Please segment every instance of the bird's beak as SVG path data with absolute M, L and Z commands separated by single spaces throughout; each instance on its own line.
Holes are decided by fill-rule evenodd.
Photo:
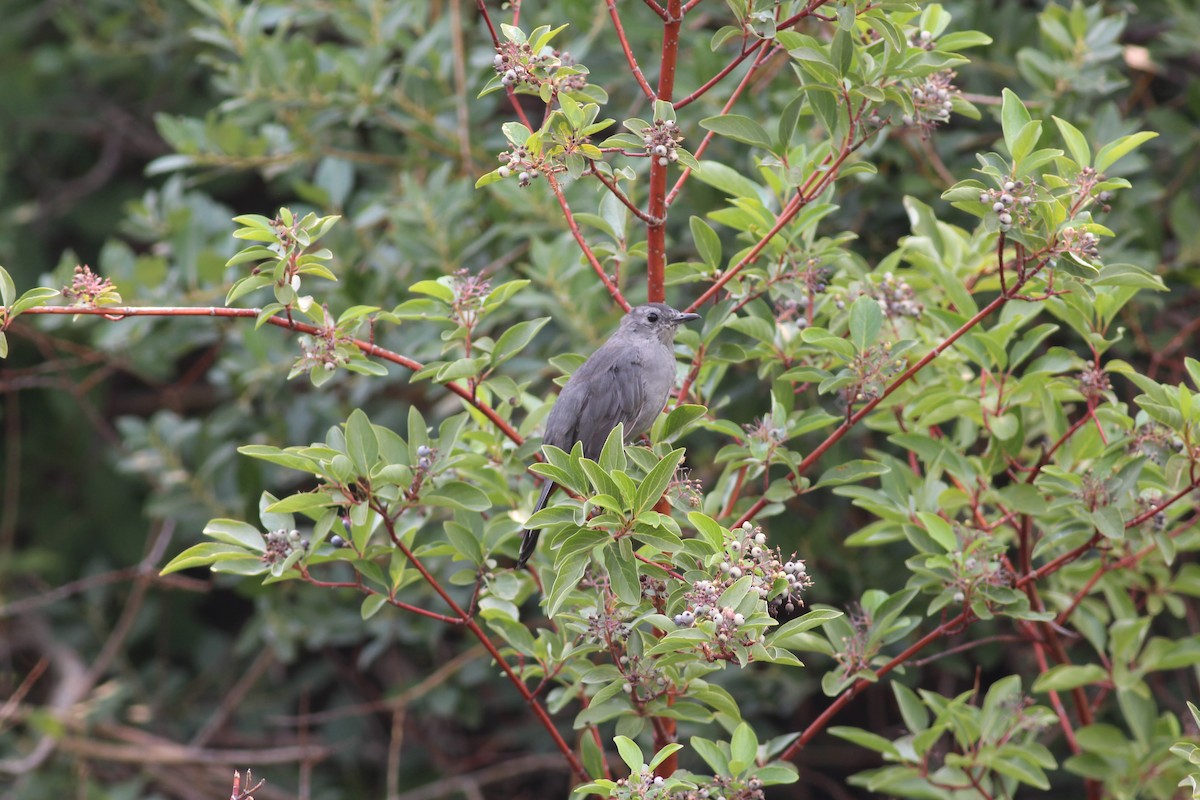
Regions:
M 695 313 L 687 312 L 679 313 L 675 320 L 676 324 L 688 322 L 695 320 L 700 319 L 700 315 Z

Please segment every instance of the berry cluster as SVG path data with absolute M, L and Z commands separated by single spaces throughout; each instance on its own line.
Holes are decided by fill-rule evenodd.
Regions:
M 1128 446 L 1128 452 L 1132 454 L 1140 453 L 1147 456 L 1154 464 L 1162 465 L 1170 453 L 1181 453 L 1186 447 L 1184 440 L 1166 427 L 1156 422 L 1150 422 L 1139 428 Z
M 906 362 L 901 358 L 892 357 L 892 342 L 883 342 L 882 344 L 872 345 L 856 355 L 852 365 L 856 378 L 855 382 L 843 389 L 843 398 L 848 406 L 852 406 L 854 402 L 863 402 L 875 399 L 882 394 L 891 378 L 906 367 Z
M 1029 208 L 1034 201 L 1035 185 L 1028 184 L 1023 180 L 1009 180 L 1004 183 L 1000 189 L 991 189 L 981 192 L 979 198 L 980 202 L 991 206 L 992 211 L 997 214 L 1001 230 L 1005 231 L 1010 230 L 1014 223 L 1021 224 L 1027 220 Z
M 121 298 L 111 281 L 96 274 L 86 265 L 76 265 L 73 272 L 71 285 L 62 290 L 62 295 L 74 305 L 92 307 L 120 302 Z
M 809 317 L 810 308 L 814 307 L 817 301 L 817 295 L 823 294 L 829 289 L 829 282 L 833 275 L 833 269 L 821 265 L 820 259 L 810 257 L 805 260 L 804 267 L 790 270 L 779 277 L 788 279 L 785 291 L 792 291 L 796 293 L 796 297 L 786 297 L 778 302 L 775 316 L 779 324 L 793 323 L 797 329 L 804 329 L 810 324 Z
M 761 800 L 765 797 L 762 780 L 755 778 L 743 779 L 718 775 L 713 778 L 710 786 L 676 792 L 671 800 Z
M 1157 506 L 1162 502 L 1162 492 L 1156 489 L 1146 489 L 1136 499 L 1137 517 Z M 1166 511 L 1159 510 L 1142 524 L 1147 525 L 1152 533 L 1161 533 L 1165 531 L 1167 523 Z
M 552 50 L 534 53 L 530 44 L 507 41 L 500 44 L 493 60 L 493 68 L 501 77 L 501 84 L 507 88 L 525 84 L 537 89 L 547 82 L 554 83 L 556 91 L 578 91 L 587 85 L 586 70 L 571 69 L 575 62 L 568 53 Z
M 1100 258 L 1099 247 L 1099 236 L 1089 231 L 1083 231 L 1073 227 L 1063 228 L 1060 234 L 1060 249 L 1065 252 L 1072 252 L 1089 259 L 1096 259 Z
M 665 800 L 676 795 L 670 790 L 679 785 L 679 781 L 656 776 L 650 768 L 643 767 L 639 772 L 631 773 L 629 777 L 616 780 L 615 792 L 610 796 L 624 800 Z
M 733 538 L 727 542 L 723 560 L 719 562 L 720 578 L 696 581 L 685 595 L 685 609 L 673 618 L 679 627 L 711 626 L 716 648 L 704 642 L 700 648 L 709 661 L 733 657 L 736 645 L 751 646 L 757 643 L 756 635 L 738 631 L 746 622 L 744 615 L 732 607 L 719 605 L 720 598 L 727 588 L 747 574 L 752 576 L 752 591 L 763 601 L 775 600 L 778 607 L 789 605 L 792 610 L 804 604 L 799 595 L 812 584 L 803 561 L 794 558 L 785 562 L 779 549 L 766 547 L 766 535 L 748 522 L 733 532 Z
M 919 84 L 911 88 L 910 93 L 913 108 L 912 113 L 903 114 L 902 121 L 905 126 L 920 128 L 924 138 L 935 128 L 948 122 L 953 108 L 953 100 L 960 92 L 953 82 L 957 74 L 952 70 L 946 69 L 928 76 Z M 921 31 L 917 39 L 910 42 L 913 46 L 928 50 L 934 49 L 933 36 L 927 31 Z M 869 118 L 868 122 L 875 121 Z
M 675 121 L 668 119 L 664 120 L 658 119 L 652 125 L 642 129 L 643 141 L 646 147 L 647 154 L 661 166 L 665 166 L 678 160 L 677 148 L 684 138 Z
M 893 320 L 902 317 L 921 318 L 924 308 L 923 304 L 916 300 L 916 293 L 904 278 L 897 278 L 891 271 L 884 273 L 883 279 L 877 284 L 869 285 L 863 292 L 875 299 L 886 317 Z
M 911 94 L 914 110 L 913 115 L 906 115 L 903 119 L 906 125 L 920 123 L 928 127 L 948 122 L 953 105 L 952 98 L 957 91 L 953 83 L 955 73 L 950 69 L 930 75 L 921 85 L 912 88 Z
M 501 178 L 506 178 L 516 172 L 520 187 L 528 187 L 533 180 L 537 179 L 542 169 L 546 168 L 543 159 L 534 160 L 526 147 L 522 146 L 515 146 L 509 150 L 505 150 L 498 154 L 498 158 L 503 164 L 497 171 Z
M 644 659 L 636 654 L 622 654 L 618 660 L 618 667 L 624 679 L 621 690 L 639 703 L 645 703 L 665 695 L 669 687 L 668 677 L 658 670 L 657 660 L 650 658 Z
M 307 550 L 309 546 L 308 540 L 301 537 L 299 530 L 287 530 L 282 529 L 269 532 L 265 535 L 266 548 L 261 558 L 264 563 L 271 564 L 283 561 L 295 550 Z

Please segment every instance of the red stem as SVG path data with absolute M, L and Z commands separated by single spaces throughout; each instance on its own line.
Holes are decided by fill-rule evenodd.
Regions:
M 983 308 L 886 387 L 880 395 L 869 401 L 857 412 L 851 415 L 843 422 L 799 464 L 794 474 L 799 476 L 885 399 L 985 318 L 1001 308 L 1009 300 L 1008 296 L 1000 295 Z M 735 523 L 736 527 L 754 518 L 769 502 L 761 496 Z M 1015 293 L 1044 266 L 1045 262 L 1029 272 L 1014 288 Z
M 801 734 L 780 756 L 780 760 L 790 760 L 812 740 L 855 696 L 868 687 L 876 684 L 877 680 L 901 665 L 914 655 L 935 641 L 967 624 L 971 621 L 971 613 L 965 610 L 960 615 L 941 625 L 924 636 L 890 661 L 875 671 L 876 682 L 860 679 L 836 698 Z
M 558 201 L 571 232 L 584 255 L 612 297 L 624 311 L 629 311 L 631 307 L 611 278 L 607 274 L 583 234 L 553 173 L 547 173 L 546 176 L 550 186 Z
M 394 545 L 399 549 L 427 583 L 451 609 L 458 619 L 480 642 L 513 684 L 542 724 L 576 775 L 581 780 L 587 780 L 589 775 L 569 744 L 564 740 L 547 711 L 504 658 L 486 633 L 465 610 L 461 608 L 453 598 L 396 533 L 393 525 L 387 514 L 385 508 L 372 507 L 384 519 Z
M 257 318 L 261 311 L 255 308 L 193 307 L 119 307 L 115 306 L 92 308 L 57 306 L 42 306 L 25 310 L 21 314 L 70 315 L 100 316 L 111 321 L 119 321 L 125 317 L 146 316 L 178 317 L 189 316 L 240 318 Z M 491 407 L 477 398 L 466 388 L 456 382 L 446 382 L 443 386 L 458 395 L 486 416 L 511 440 L 518 444 L 523 443 L 523 437 Z M 352 339 L 352 343 L 365 355 L 377 357 L 415 371 L 425 367 L 422 363 L 364 340 Z M 281 328 L 311 335 L 321 335 L 320 329 L 314 325 L 274 316 L 267 319 L 268 323 Z
M 666 222 L 667 165 L 661 164 L 657 158 L 652 158 L 650 172 L 648 214 L 657 221 L 647 226 L 647 293 L 649 302 L 661 302 L 665 300 Z M 682 0 L 668 0 L 664 19 L 659 80 L 656 96 L 658 100 L 669 102 L 673 96 L 679 47 L 679 29 L 683 17 Z
M 731 94 L 721 111 L 721 115 L 728 114 L 747 86 L 750 80 L 764 61 L 773 51 L 764 48 Z M 666 206 L 670 206 L 690 176 L 692 171 L 687 167 L 680 176 L 666 198 Z M 709 130 L 693 153 L 694 157 L 699 160 L 716 134 Z
M 653 101 L 655 97 L 654 91 L 645 77 L 637 62 L 627 38 L 616 5 L 616 0 L 607 0 L 607 4 L 617 37 L 630 67 L 631 72 L 647 98 Z

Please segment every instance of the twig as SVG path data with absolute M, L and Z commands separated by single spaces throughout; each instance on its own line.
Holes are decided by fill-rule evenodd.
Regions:
M 200 316 L 236 318 L 257 318 L 261 312 L 255 308 L 145 306 L 147 307 L 113 306 L 94 308 L 59 306 L 42 306 L 25 310 L 21 315 L 71 315 L 100 316 L 110 321 L 122 321 L 125 317 L 142 316 L 160 316 L 167 317 Z M 459 396 L 482 413 L 511 440 L 519 445 L 524 441 L 522 436 L 490 406 L 472 395 L 468 389 L 452 381 L 441 385 Z M 377 357 L 417 372 L 424 367 L 422 363 L 364 340 L 352 338 L 351 343 L 366 355 Z M 267 323 L 281 328 L 311 335 L 320 335 L 319 329 L 314 325 L 274 316 L 267 319 Z
M 569 228 L 585 257 L 608 291 L 610 295 L 624 311 L 629 311 L 631 307 L 618 288 L 609 277 L 582 233 L 571 209 L 560 186 L 552 173 L 547 173 L 546 177 L 552 190 L 562 209 Z

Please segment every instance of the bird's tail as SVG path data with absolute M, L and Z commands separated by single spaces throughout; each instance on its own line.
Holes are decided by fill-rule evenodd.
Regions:
M 525 529 L 516 565 L 516 569 L 523 569 L 535 551 L 540 533 L 540 529 Z M 555 486 L 553 481 L 546 479 L 543 484 L 542 490 L 531 516 L 544 508 L 551 492 Z

